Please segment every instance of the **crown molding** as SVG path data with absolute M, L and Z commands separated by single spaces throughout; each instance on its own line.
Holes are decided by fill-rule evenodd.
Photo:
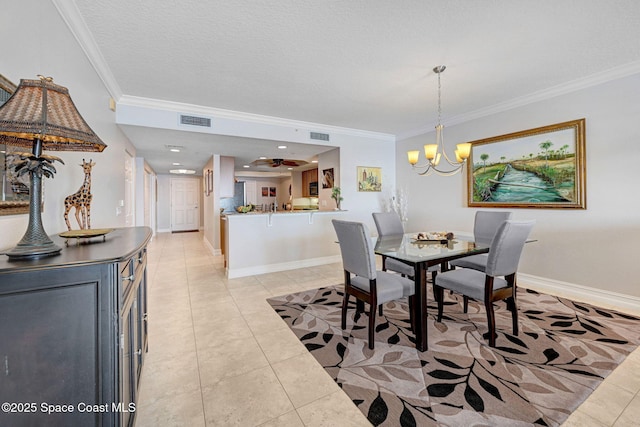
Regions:
M 640 61 L 636 61 L 588 76 L 532 93 L 524 96 L 466 113 L 454 116 L 447 120 L 447 126 L 459 124 L 531 104 L 599 85 L 633 75 L 640 73 Z M 414 130 L 401 133 L 396 136 L 398 142 L 413 137 L 434 131 L 437 122 L 433 122 Z
M 73 0 L 52 0 L 54 5 L 83 50 L 85 54 L 105 86 L 111 97 L 117 100 L 122 96 L 122 91 L 119 86 L 96 43 L 77 7 Z
M 180 113 L 200 115 L 213 118 L 235 120 L 249 123 L 276 126 L 295 129 L 302 129 L 332 134 L 338 134 L 380 140 L 384 141 L 395 142 L 395 135 L 377 132 L 328 125 L 250 113 L 184 103 L 148 98 L 124 95 L 119 99 L 118 104 L 142 108 L 173 111 Z
M 210 116 L 279 126 L 310 129 L 328 133 L 332 133 L 390 141 L 399 141 L 432 132 L 437 124 L 433 122 L 419 128 L 400 133 L 396 135 L 334 126 L 242 112 L 175 102 L 124 95 L 73 0 L 51 0 L 83 50 L 112 97 L 120 103 L 139 107 L 178 111 L 188 113 L 204 114 Z M 447 121 L 448 126 L 462 123 L 506 111 L 626 77 L 640 72 L 640 61 L 635 61 L 559 85 L 517 98 L 473 111 L 451 117 Z

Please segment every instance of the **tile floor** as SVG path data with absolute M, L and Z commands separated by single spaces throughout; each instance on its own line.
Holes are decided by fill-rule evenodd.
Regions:
M 149 350 L 142 373 L 136 427 L 195 426 L 370 426 L 369 422 L 326 373 L 264 300 L 269 297 L 339 283 L 342 279 L 341 265 L 335 264 L 229 280 L 225 278 L 221 257 L 212 256 L 203 243 L 202 233 L 160 234 L 149 244 Z M 640 425 L 640 349 L 625 360 L 565 423 L 566 427 Z

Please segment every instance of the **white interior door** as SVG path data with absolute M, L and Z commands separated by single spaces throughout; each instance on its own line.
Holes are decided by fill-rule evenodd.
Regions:
M 171 178 L 171 231 L 190 231 L 199 229 L 199 208 L 198 204 L 199 196 L 199 179 L 181 178 Z

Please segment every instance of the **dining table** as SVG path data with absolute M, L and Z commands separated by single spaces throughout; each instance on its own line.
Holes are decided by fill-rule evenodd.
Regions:
M 416 341 L 416 348 L 420 351 L 426 351 L 428 347 L 427 318 L 427 271 L 431 266 L 440 265 L 442 271 L 446 271 L 448 267 L 448 261 L 469 256 L 489 252 L 489 244 L 474 243 L 473 236 L 455 236 L 451 239 L 432 239 L 420 238 L 414 233 L 406 233 L 401 235 L 387 235 L 376 240 L 374 250 L 376 254 L 395 259 L 413 266 L 414 270 L 415 295 L 414 314 L 415 321 L 414 330 Z

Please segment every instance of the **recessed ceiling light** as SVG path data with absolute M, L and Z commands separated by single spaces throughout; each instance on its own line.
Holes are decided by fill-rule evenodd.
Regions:
M 180 152 L 180 151 L 185 148 L 183 146 L 173 145 L 166 145 L 164 146 L 172 152 Z
M 250 168 L 250 165 L 243 165 L 244 168 Z
M 280 149 L 285 149 L 288 147 L 285 145 L 281 145 L 276 148 Z
M 262 156 L 258 158 L 261 160 L 264 160 L 268 158 L 264 156 Z
M 289 170 L 290 170 L 294 169 L 291 167 L 286 168 Z
M 171 164 L 174 166 L 180 166 L 181 164 L 182 163 L 174 162 Z
M 172 169 L 168 171 L 173 174 L 195 174 L 196 172 L 195 170 L 185 169 Z
M 311 163 L 318 163 L 318 160 L 312 160 Z

